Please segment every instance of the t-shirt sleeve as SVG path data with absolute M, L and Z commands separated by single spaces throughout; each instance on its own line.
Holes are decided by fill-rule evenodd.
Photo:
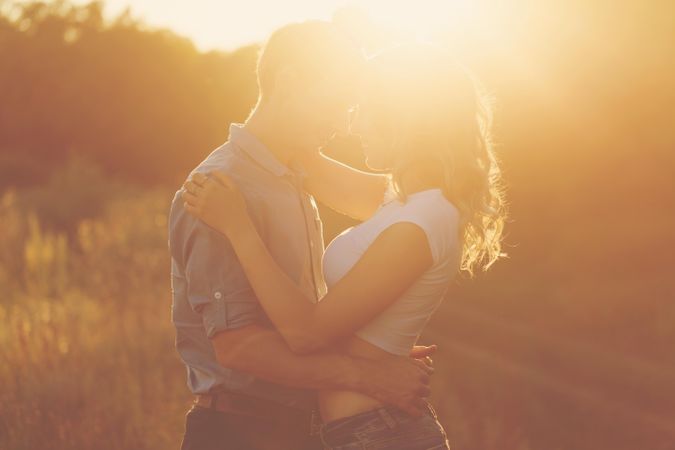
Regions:
M 391 224 L 402 222 L 406 222 L 415 224 L 423 230 L 426 236 L 431 253 L 434 265 L 439 264 L 447 258 L 451 249 L 456 245 L 455 239 L 457 227 L 453 215 L 447 206 L 440 202 L 426 201 L 422 201 L 412 204 L 406 205 L 396 217 L 392 218 Z

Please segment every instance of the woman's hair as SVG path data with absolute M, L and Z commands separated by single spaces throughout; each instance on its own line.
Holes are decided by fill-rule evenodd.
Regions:
M 494 151 L 490 133 L 492 117 L 491 100 L 478 80 L 465 68 L 444 51 L 432 45 L 419 43 L 402 45 L 380 52 L 369 60 L 374 77 L 368 87 L 369 105 L 374 108 L 373 119 L 390 141 L 393 158 L 391 179 L 394 190 L 403 202 L 407 195 L 401 181 L 407 170 L 414 165 L 428 165 L 433 171 L 442 172 L 444 194 L 460 211 L 460 237 L 462 241 L 461 269 L 466 270 L 472 277 L 476 267 L 486 271 L 501 255 L 501 242 L 506 213 L 500 170 Z

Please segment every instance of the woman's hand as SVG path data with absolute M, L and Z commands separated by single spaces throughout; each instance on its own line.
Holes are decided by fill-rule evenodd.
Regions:
M 207 174 L 195 173 L 184 183 L 182 195 L 185 208 L 188 212 L 224 234 L 230 238 L 235 237 L 238 233 L 247 231 L 253 227 L 246 208 L 246 204 L 242 195 L 232 180 L 226 175 L 219 171 L 212 171 Z
M 415 345 L 412 349 L 409 355 L 412 358 L 424 362 L 428 367 L 433 368 L 433 361 L 431 355 L 435 353 L 437 349 L 437 345 L 433 344 L 431 346 L 427 346 Z

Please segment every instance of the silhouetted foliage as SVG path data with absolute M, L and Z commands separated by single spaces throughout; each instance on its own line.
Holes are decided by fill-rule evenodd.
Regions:
M 146 184 L 178 181 L 187 167 L 196 164 L 204 155 L 205 150 L 214 147 L 225 139 L 229 122 L 243 119 L 257 96 L 254 73 L 257 48 L 252 46 L 229 53 L 216 52 L 200 53 L 190 41 L 165 30 L 148 30 L 126 13 L 109 22 L 103 21 L 101 1 L 78 7 L 66 2 L 34 2 L 11 7 L 0 23 L 0 84 L 2 91 L 0 110 L 1 187 L 13 184 L 25 185 L 39 181 L 45 172 L 43 168 L 61 165 L 70 153 L 83 153 L 102 167 L 107 174 Z

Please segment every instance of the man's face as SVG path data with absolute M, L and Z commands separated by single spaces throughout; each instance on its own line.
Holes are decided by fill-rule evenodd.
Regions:
M 372 103 L 364 100 L 356 110 L 351 125 L 351 133 L 359 137 L 366 160 L 366 165 L 371 169 L 378 171 L 384 171 L 390 168 L 392 164 L 391 142 L 389 142 L 386 135 L 381 128 L 376 125 L 376 120 Z
M 359 137 L 367 166 L 371 169 L 378 171 L 386 171 L 393 166 L 392 139 L 398 130 L 392 129 L 392 122 L 388 117 L 389 107 L 381 102 L 380 97 L 373 95 L 376 90 L 376 85 L 364 83 L 361 87 L 357 106 L 353 111 L 350 117 L 350 133 Z
M 299 86 L 294 95 L 289 97 L 286 104 L 288 116 L 284 119 L 288 122 L 289 131 L 293 132 L 297 138 L 297 145 L 303 150 L 315 150 L 324 145 L 334 134 L 348 133 L 349 111 L 356 104 L 357 94 L 357 86 L 351 74 L 330 73 L 308 86 Z

